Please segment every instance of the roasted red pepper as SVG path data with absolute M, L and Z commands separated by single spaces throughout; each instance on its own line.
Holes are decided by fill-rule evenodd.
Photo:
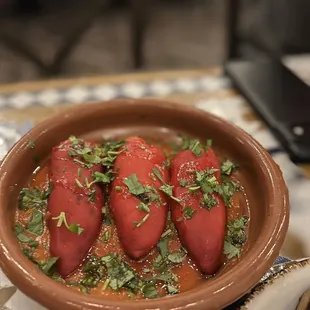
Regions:
M 72 141 L 68 140 L 53 148 L 50 160 L 50 178 L 53 184 L 53 188 L 48 201 L 48 210 L 50 214 L 48 221 L 48 226 L 50 233 L 50 251 L 52 256 L 59 257 L 57 264 L 57 269 L 60 274 L 65 277 L 72 273 L 81 263 L 99 234 L 102 219 L 103 194 L 98 184 L 92 184 L 91 187 L 86 186 L 93 181 L 93 173 L 102 171 L 102 165 L 83 165 L 80 156 L 72 156 L 76 150 L 73 147 Z M 86 143 L 82 146 L 90 148 L 94 146 L 89 143 Z
M 114 169 L 116 173 L 116 177 L 112 184 L 110 198 L 111 211 L 113 215 L 121 244 L 126 254 L 134 259 L 139 259 L 147 255 L 159 240 L 165 226 L 168 208 L 167 201 L 167 197 L 159 188 L 164 184 L 153 174 L 153 169 L 159 172 L 162 179 L 166 184 L 168 181 L 168 170 L 165 164 L 165 156 L 159 147 L 149 145 L 142 139 L 133 137 L 126 140 L 125 149 L 117 158 L 114 165 Z
M 207 150 L 202 149 L 198 155 L 189 150 L 182 151 L 173 158 L 171 165 L 171 182 L 174 187 L 173 192 L 174 196 L 181 202 L 171 201 L 172 220 L 178 232 L 180 240 L 187 250 L 199 269 L 206 274 L 211 275 L 218 271 L 221 265 L 226 223 L 226 209 L 222 197 L 216 192 L 211 192 L 205 196 L 197 181 L 202 178 L 204 173 L 210 169 L 219 169 L 210 174 L 209 179 L 215 181 L 220 187 L 221 181 L 221 176 L 219 163 L 212 149 L 208 148 Z M 205 199 L 209 199 L 210 205 L 206 205 Z M 205 183 L 205 188 L 209 185 Z

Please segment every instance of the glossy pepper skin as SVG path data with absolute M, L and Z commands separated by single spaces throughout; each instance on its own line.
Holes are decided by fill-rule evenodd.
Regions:
M 171 203 L 172 219 L 182 243 L 187 249 L 190 255 L 199 269 L 206 274 L 211 275 L 217 272 L 222 263 L 222 256 L 226 225 L 226 209 L 222 197 L 216 193 L 212 195 L 217 200 L 217 204 L 209 210 L 203 207 L 200 203 L 204 194 L 200 190 L 195 193 L 190 193 L 189 189 L 180 185 L 180 180 L 186 180 L 188 184 L 193 184 L 195 180 L 195 173 L 192 171 L 204 171 L 207 169 L 219 169 L 214 175 L 219 183 L 221 183 L 220 167 L 217 159 L 212 149 L 208 148 L 205 152 L 204 149 L 198 157 L 190 150 L 181 151 L 174 157 L 171 163 L 171 183 L 174 187 L 173 192 L 174 196 L 181 200 L 180 203 L 173 201 Z M 191 218 L 186 219 L 182 211 L 187 205 L 195 212 Z
M 158 189 L 163 184 L 152 173 L 153 168 L 158 169 L 164 181 L 168 183 L 168 168 L 164 165 L 165 157 L 160 147 L 148 145 L 143 139 L 133 137 L 127 139 L 125 145 L 125 151 L 118 155 L 114 165 L 114 170 L 117 174 L 115 179 L 112 183 L 110 197 L 110 204 L 111 210 L 117 229 L 120 242 L 126 254 L 133 259 L 137 260 L 146 256 L 159 240 L 164 229 L 166 222 L 168 209 L 167 196 Z M 147 204 L 151 212 L 147 213 L 136 207 L 141 203 L 141 199 L 132 194 L 124 183 L 125 179 L 133 174 L 136 174 L 138 180 L 144 187 L 148 185 L 156 189 L 160 199 Z M 135 224 L 143 219 L 148 214 L 148 219 L 138 227 Z
M 50 160 L 50 178 L 53 184 L 53 188 L 49 197 L 48 204 L 49 217 L 48 218 L 48 226 L 50 233 L 50 252 L 53 257 L 59 257 L 57 264 L 57 270 L 61 276 L 65 277 L 71 274 L 80 265 L 99 234 L 102 220 L 103 193 L 97 183 L 88 188 L 85 184 L 85 177 L 90 183 L 93 179 L 92 174 L 97 171 L 102 172 L 102 166 L 96 165 L 90 168 L 83 167 L 81 164 L 74 162 L 74 158 L 67 153 L 72 149 L 72 142 L 68 140 L 53 148 Z M 62 212 L 65 213 L 68 225 L 74 223 L 79 224 L 83 230 L 80 235 L 68 230 L 64 224 L 57 228 L 57 220 L 51 218 L 56 217 Z M 84 186 L 82 188 L 77 185 L 76 179 Z M 91 199 L 91 190 L 95 190 L 95 193 Z M 84 146 L 92 146 L 88 142 Z

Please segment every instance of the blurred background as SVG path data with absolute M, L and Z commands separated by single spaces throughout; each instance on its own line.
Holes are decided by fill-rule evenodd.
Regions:
M 264 57 L 266 53 L 278 57 L 286 53 L 297 53 L 310 51 L 309 31 L 310 9 L 310 1 L 304 0 L 155 0 L 55 0 L 51 1 L 37 0 L 0 0 L 0 83 L 6 83 L 51 78 L 102 75 L 135 71 L 206 68 L 221 65 L 225 59 L 239 57 Z

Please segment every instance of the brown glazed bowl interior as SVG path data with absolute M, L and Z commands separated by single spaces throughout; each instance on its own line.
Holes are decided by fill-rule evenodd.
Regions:
M 280 171 L 268 153 L 252 138 L 240 129 L 212 115 L 190 107 L 163 101 L 145 99 L 141 100 L 122 99 L 104 103 L 88 104 L 76 107 L 60 115 L 51 118 L 42 123 L 28 133 L 13 147 L 0 166 L 0 261 L 1 267 L 11 281 L 23 292 L 49 309 L 124 309 L 128 310 L 151 309 L 219 309 L 233 302 L 253 287 L 270 267 L 278 255 L 288 226 L 289 215 L 287 190 Z M 52 148 L 70 135 L 112 138 L 127 135 L 151 136 L 156 139 L 165 140 L 175 136 L 177 131 L 204 139 L 211 138 L 217 147 L 222 150 L 234 161 L 241 166 L 242 182 L 249 201 L 250 217 L 248 244 L 239 261 L 231 268 L 226 269 L 210 281 L 200 285 L 189 291 L 176 295 L 155 300 L 123 301 L 115 301 L 83 294 L 66 287 L 45 276 L 22 254 L 14 232 L 14 219 L 19 191 L 25 186 L 36 166 L 32 160 L 35 153 L 42 160 L 47 158 Z M 27 148 L 28 140 L 33 140 L 37 143 L 35 149 Z

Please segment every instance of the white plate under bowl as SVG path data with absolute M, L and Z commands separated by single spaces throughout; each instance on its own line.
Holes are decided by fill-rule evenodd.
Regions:
M 294 262 L 288 263 L 284 269 L 270 278 L 265 282 L 257 287 L 249 296 L 239 310 L 296 310 L 299 304 L 301 296 L 310 288 L 310 259 L 300 262 Z M 301 308 L 305 310 L 308 308 L 307 307 Z

